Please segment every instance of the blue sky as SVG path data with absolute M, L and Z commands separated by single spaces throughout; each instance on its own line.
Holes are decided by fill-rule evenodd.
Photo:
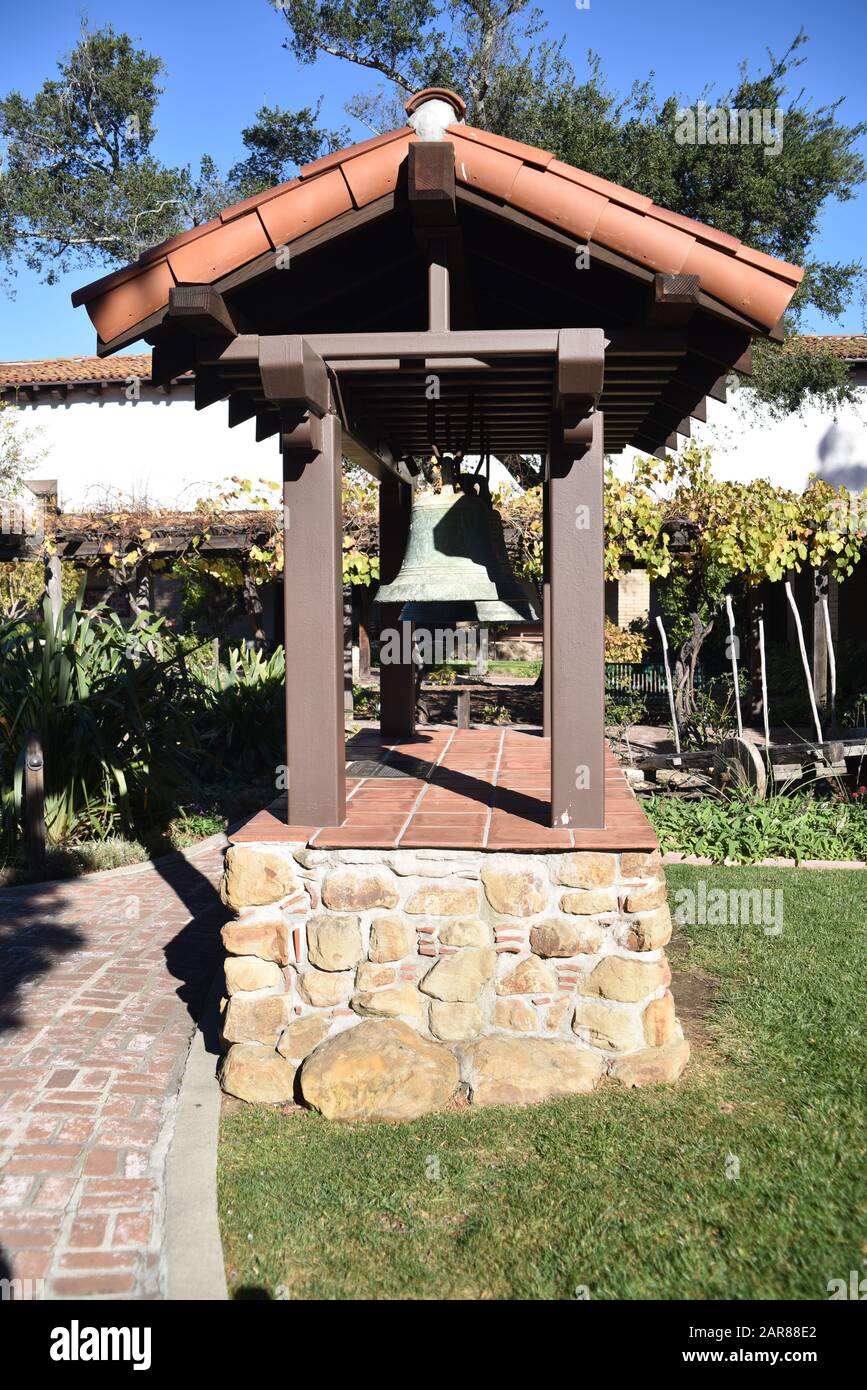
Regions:
M 768 48 L 780 53 L 803 24 L 810 37 L 800 81 L 817 103 L 846 95 L 842 118 L 852 124 L 865 115 L 864 55 L 867 51 L 867 7 L 862 0 L 825 0 L 818 6 L 805 0 L 718 0 L 700 5 L 691 0 L 590 0 L 590 8 L 578 10 L 572 0 L 540 0 L 553 33 L 566 35 L 567 51 L 579 75 L 585 71 L 588 50 L 598 51 L 611 85 L 624 91 L 634 79 L 653 71 L 662 94 L 674 90 L 693 96 L 705 85 L 726 89 L 744 57 L 755 71 Z M 158 109 L 156 153 L 168 163 L 195 162 L 206 151 L 224 168 L 241 155 L 240 131 L 261 104 L 303 106 L 324 97 L 322 116 L 325 125 L 351 124 L 358 140 L 370 133 L 346 116 L 342 105 L 349 95 L 374 85 L 377 76 L 328 58 L 304 68 L 281 46 L 287 26 L 266 0 L 109 0 L 91 0 L 86 9 L 92 28 L 109 21 L 166 61 L 165 90 Z M 103 272 L 84 268 L 48 288 L 24 269 L 18 277 L 15 300 L 0 297 L 0 358 L 7 360 L 93 352 L 95 338 L 84 311 L 70 308 L 69 292 Z M 6 7 L 0 51 L 0 92 L 17 88 L 29 95 L 54 71 L 57 57 L 75 44 L 83 6 L 58 0 L 40 0 L 37 4 Z M 823 259 L 849 261 L 863 256 L 867 193 L 856 200 L 827 208 L 817 252 Z M 813 331 L 862 331 L 864 307 L 855 303 L 841 322 L 812 320 Z

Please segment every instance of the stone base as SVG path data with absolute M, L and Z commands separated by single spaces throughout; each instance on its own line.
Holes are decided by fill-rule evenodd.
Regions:
M 629 1087 L 678 1079 L 689 1056 L 669 989 L 670 971 L 663 949 L 672 933 L 659 852 L 496 853 L 491 851 L 314 849 L 302 844 L 243 843 L 228 849 L 221 896 L 236 915 L 222 930 L 227 956 L 222 1032 L 228 1050 L 221 1073 L 224 1090 L 245 1100 L 277 1103 L 296 1098 L 334 1119 L 407 1119 L 444 1106 L 456 1095 L 473 1104 L 525 1103 L 592 1090 L 607 1076 Z

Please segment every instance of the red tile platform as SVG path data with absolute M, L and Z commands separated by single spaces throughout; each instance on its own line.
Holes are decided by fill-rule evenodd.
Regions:
M 498 850 L 657 849 L 660 844 L 615 758 L 606 747 L 606 824 L 604 830 L 553 828 L 548 824 L 550 811 L 550 741 L 535 733 L 502 728 L 458 730 L 451 726 L 423 726 L 412 739 L 384 739 L 376 730 L 362 731 L 347 743 L 347 762 L 370 760 L 405 769 L 413 775 L 391 778 L 379 776 L 347 777 L 347 817 L 340 827 L 289 825 L 282 799 L 250 819 L 230 837 L 233 842 L 304 842 L 322 848 L 453 848 Z

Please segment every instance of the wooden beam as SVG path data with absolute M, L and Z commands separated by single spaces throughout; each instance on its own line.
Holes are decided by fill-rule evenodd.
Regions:
M 283 436 L 284 568 L 287 729 L 287 763 L 289 771 L 289 821 L 296 826 L 340 826 L 346 815 L 344 701 L 341 430 L 336 416 L 330 413 L 320 420 L 310 416 Z
M 560 827 L 603 828 L 605 823 L 604 724 L 603 449 L 603 417 L 597 412 L 593 417 L 593 439 L 587 454 L 576 462 L 562 445 L 559 424 L 555 414 L 548 460 L 550 511 L 549 607 L 546 614 L 549 633 L 546 677 L 550 684 L 551 774 L 551 825 Z
M 649 298 L 646 320 L 649 325 L 674 328 L 686 325 L 698 309 L 700 300 L 700 278 L 696 275 L 682 275 L 658 273 L 654 277 Z
M 450 141 L 422 141 L 409 145 L 407 167 L 407 197 L 415 226 L 425 228 L 454 226 L 456 222 L 455 147 Z

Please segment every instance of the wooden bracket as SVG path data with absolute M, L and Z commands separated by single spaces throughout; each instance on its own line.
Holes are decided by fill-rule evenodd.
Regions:
M 455 159 L 454 144 L 444 141 L 417 142 L 409 145 L 407 167 L 407 194 L 414 225 L 420 228 L 442 228 L 455 226 L 457 222 L 456 208 Z
M 170 288 L 166 320 L 193 336 L 206 336 L 219 338 L 234 337 L 239 331 L 239 325 L 219 292 L 209 285 L 180 285 Z
M 557 430 L 565 448 L 576 458 L 585 452 L 593 438 L 593 413 L 598 403 L 604 383 L 605 339 L 602 329 L 561 329 L 558 335 L 555 383 L 554 419 L 551 423 Z
M 686 325 L 700 306 L 700 278 L 696 275 L 686 275 L 657 273 L 652 283 L 646 315 L 646 321 L 649 326 L 670 327 L 680 328 Z
M 285 407 L 309 410 L 322 419 L 329 410 L 330 390 L 327 369 L 324 362 L 304 338 L 298 335 L 261 336 L 258 341 L 258 359 L 261 379 L 265 396 Z

